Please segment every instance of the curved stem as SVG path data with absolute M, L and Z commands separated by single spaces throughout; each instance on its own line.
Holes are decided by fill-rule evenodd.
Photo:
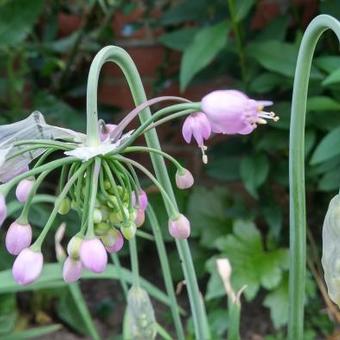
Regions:
M 290 138 L 289 174 L 290 178 L 290 264 L 289 287 L 289 310 L 288 339 L 291 340 L 303 339 L 304 303 L 306 264 L 306 223 L 304 157 L 306 104 L 308 92 L 308 85 L 312 60 L 316 44 L 323 32 L 329 29 L 333 30 L 340 41 L 340 23 L 333 17 L 326 15 L 320 15 L 313 20 L 308 27 L 303 37 L 299 51 L 296 68 L 294 82 L 291 115 Z
M 97 96 L 96 89 L 97 83 L 96 79 L 103 64 L 107 61 L 117 64 L 123 72 L 130 87 L 135 104 L 139 105 L 147 100 L 140 76 L 136 67 L 133 61 L 127 52 L 121 48 L 113 46 L 107 46 L 100 51 L 92 69 L 96 71 L 89 75 L 88 86 L 88 92 L 92 96 L 87 98 L 88 119 L 87 124 L 89 144 L 95 144 L 99 141 L 97 121 L 95 125 L 93 123 L 97 118 L 97 106 L 96 108 Z M 211 338 L 204 304 L 202 303 L 196 275 L 188 243 L 186 240 L 176 240 L 176 244 L 187 286 L 191 309 L 193 313 L 193 321 L 197 340 L 207 340 Z M 150 156 L 157 178 L 173 202 L 176 202 L 175 197 L 171 183 L 163 157 L 160 155 L 152 153 Z M 155 128 L 145 133 L 146 142 L 150 148 L 161 149 L 158 137 Z M 151 113 L 149 108 L 145 108 L 139 115 L 142 124 L 152 117 Z M 166 203 L 166 208 L 169 215 L 171 215 L 172 209 L 171 204 Z

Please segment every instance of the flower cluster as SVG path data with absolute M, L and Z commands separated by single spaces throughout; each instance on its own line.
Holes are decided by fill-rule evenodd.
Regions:
M 6 237 L 6 247 L 9 253 L 16 256 L 12 271 L 14 279 L 20 284 L 28 284 L 36 280 L 41 273 L 44 263 L 41 247 L 58 214 L 65 215 L 72 209 L 79 214 L 79 230 L 69 241 L 67 247 L 67 255 L 63 268 L 63 277 L 66 282 L 73 282 L 79 279 L 84 268 L 98 274 L 105 270 L 108 260 L 107 253 L 114 253 L 121 250 L 125 240 L 131 240 L 145 222 L 145 215 L 148 205 L 148 198 L 139 181 L 137 171 L 142 172 L 159 190 L 169 209 L 168 229 L 171 236 L 177 239 L 187 239 L 190 235 L 191 229 L 189 220 L 177 210 L 177 206 L 153 174 L 142 165 L 130 158 L 127 154 L 136 152 L 154 153 L 164 157 L 177 168 L 175 179 L 177 187 L 181 189 L 188 189 L 195 183 L 191 173 L 170 155 L 160 150 L 142 146 L 130 146 L 136 139 L 152 128 L 171 119 L 186 115 L 182 130 L 185 141 L 189 143 L 193 137 L 203 152 L 203 161 L 207 162 L 205 141 L 210 137 L 211 133 L 247 134 L 253 131 L 257 125 L 265 123 L 267 119 L 278 120 L 274 114 L 261 111 L 272 102 L 252 100 L 242 93 L 234 90 L 214 91 L 204 97 L 200 103 L 193 103 L 179 97 L 161 97 L 149 100 L 135 108 L 118 125 L 108 124 L 100 120 L 97 125 L 98 137 L 95 143 L 89 143 L 88 135 L 46 124 L 42 114 L 35 112 L 23 121 L 0 127 L 0 182 L 0 221 L 1 225 L 7 217 L 6 196 L 16 186 L 16 198 L 24 205 L 21 214 L 9 227 Z M 30 207 L 34 204 L 37 191 L 45 177 L 61 167 L 57 194 L 54 200 L 54 207 L 44 228 L 32 245 L 32 230 L 29 220 Z M 123 133 L 127 126 L 139 113 L 147 107 L 164 100 L 174 100 L 182 102 L 159 110 L 150 119 L 135 130 Z M 62 157 L 50 159 L 51 154 L 59 154 L 63 153 Z M 9 176 L 9 169 L 14 169 L 13 176 Z

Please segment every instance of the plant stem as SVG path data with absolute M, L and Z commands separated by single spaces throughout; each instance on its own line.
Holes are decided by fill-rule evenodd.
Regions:
M 98 142 L 97 104 L 97 92 L 99 73 L 103 64 L 108 61 L 115 63 L 120 67 L 124 74 L 130 87 L 135 104 L 139 105 L 147 100 L 140 76 L 133 61 L 126 51 L 116 46 L 107 46 L 100 51 L 92 63 L 88 80 L 87 115 L 88 143 L 94 145 Z M 204 305 L 200 294 L 189 246 L 187 240 L 175 240 L 183 270 L 187 286 L 191 309 L 193 316 L 193 321 L 197 340 L 207 340 L 211 338 Z M 153 153 L 150 155 L 157 178 L 173 201 L 176 202 L 175 197 L 164 160 L 162 156 Z M 156 131 L 153 129 L 145 133 L 146 142 L 150 148 L 160 149 L 160 145 Z M 150 109 L 146 108 L 139 115 L 142 124 L 152 117 Z M 168 214 L 171 215 L 172 209 L 171 204 L 165 203 Z
M 289 310 L 288 333 L 288 340 L 294 340 L 303 339 L 304 305 L 306 265 L 306 224 L 304 160 L 305 156 L 305 128 L 306 106 L 308 91 L 308 85 L 313 55 L 317 43 L 323 32 L 329 29 L 333 30 L 340 42 L 340 23 L 333 17 L 326 15 L 319 15 L 308 26 L 302 39 L 297 61 L 294 82 L 291 114 L 290 137 L 289 175 L 290 181 L 290 264 L 289 287 Z
M 137 246 L 136 237 L 134 237 L 130 240 L 129 241 L 130 253 L 131 269 L 133 277 L 133 286 L 136 287 L 140 287 L 139 276 L 139 270 L 138 259 Z
M 185 337 L 180 315 L 176 297 L 171 273 L 164 242 L 163 239 L 161 230 L 156 216 L 153 209 L 149 203 L 146 211 L 146 215 L 150 223 L 153 233 L 155 240 L 160 262 L 164 280 L 164 282 L 170 302 L 170 305 L 172 316 L 176 330 L 177 338 L 180 339 L 185 339 Z

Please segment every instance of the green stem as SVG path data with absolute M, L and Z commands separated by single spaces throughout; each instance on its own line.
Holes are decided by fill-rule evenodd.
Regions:
M 87 113 L 87 125 L 89 142 L 94 143 L 98 140 L 97 111 L 97 89 L 100 70 L 103 64 L 108 61 L 115 63 L 120 67 L 124 74 L 131 90 L 135 105 L 139 105 L 147 100 L 141 79 L 133 61 L 127 52 L 121 48 L 114 46 L 107 46 L 100 51 L 97 55 L 91 66 L 88 82 Z M 193 321 L 197 340 L 207 340 L 211 338 L 204 305 L 201 300 L 201 295 L 199 289 L 188 242 L 185 240 L 176 240 L 176 244 L 182 266 L 185 279 L 187 286 L 191 309 L 193 316 Z M 175 197 L 164 160 L 161 155 L 152 153 L 150 156 L 157 177 L 162 186 L 171 198 L 173 202 L 176 202 Z M 161 149 L 156 130 L 152 129 L 145 133 L 146 142 L 150 148 Z M 152 117 L 150 109 L 146 107 L 139 115 L 142 124 Z M 167 202 L 165 204 L 169 216 L 171 216 L 172 210 L 171 203 Z
M 119 277 L 120 283 L 122 287 L 125 299 L 127 298 L 128 291 L 128 287 L 126 282 L 123 278 L 122 271 L 122 269 L 118 255 L 116 253 L 112 253 L 114 254 L 111 254 L 111 258 L 115 267 L 116 267 L 117 273 Z
M 313 56 L 316 45 L 323 32 L 329 29 L 333 30 L 340 42 L 340 23 L 333 17 L 326 15 L 320 15 L 313 20 L 307 28 L 301 42 L 297 62 L 294 81 L 293 92 L 291 115 L 290 140 L 289 174 L 290 178 L 290 264 L 289 287 L 289 308 L 288 339 L 291 340 L 303 339 L 304 305 L 306 265 L 306 219 L 305 196 L 305 171 L 304 167 L 305 155 L 305 128 L 306 106 L 308 91 L 308 86 Z
M 139 287 L 140 286 L 139 277 L 139 270 L 138 259 L 137 246 L 136 237 L 133 237 L 130 241 L 129 239 L 130 253 L 131 269 L 133 276 L 133 284 L 135 287 Z
M 241 70 L 242 79 L 245 85 L 247 85 L 247 80 L 248 80 L 246 68 L 245 57 L 244 48 L 241 33 L 240 28 L 237 17 L 236 18 L 235 4 L 235 0 L 228 0 L 228 4 L 230 15 L 231 22 L 233 30 L 235 37 L 237 52 L 239 57 L 239 61 Z
M 66 184 L 62 191 L 59 195 L 55 202 L 54 207 L 45 226 L 39 236 L 31 247 L 32 249 L 36 250 L 40 250 L 43 242 L 54 221 L 57 214 L 60 206 L 62 202 L 65 198 L 68 192 L 76 180 L 77 180 L 78 176 L 82 174 L 88 165 L 87 163 L 84 163 L 78 170 L 70 179 Z
M 151 226 L 154 236 L 158 253 L 162 271 L 165 285 L 168 297 L 169 297 L 172 316 L 176 330 L 177 338 L 180 339 L 185 339 L 183 327 L 181 320 L 174 287 L 168 259 L 166 250 L 158 220 L 153 209 L 149 203 L 146 214 Z

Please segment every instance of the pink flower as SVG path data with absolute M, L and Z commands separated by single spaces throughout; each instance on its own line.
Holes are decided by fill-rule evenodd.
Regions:
M 206 140 L 210 137 L 211 131 L 211 126 L 209 121 L 207 117 L 204 113 L 200 112 L 196 112 L 189 115 L 185 120 L 183 124 L 182 130 L 182 134 L 184 139 L 187 143 L 191 142 L 193 136 L 199 147 L 204 147 L 204 140 Z
M 17 255 L 25 248 L 29 247 L 31 243 L 32 239 L 32 229 L 30 225 L 28 224 L 21 224 L 16 221 L 10 225 L 10 226 L 7 232 L 5 241 L 8 252 L 13 255 Z
M 7 216 L 7 208 L 5 200 L 5 198 L 1 193 L 0 195 L 0 227 L 1 227 Z
M 136 226 L 139 227 L 143 225 L 145 221 L 145 210 L 144 210 L 140 207 L 136 209 L 136 213 L 135 222 Z
M 141 209 L 146 210 L 148 203 L 148 198 L 146 192 L 142 190 L 139 190 L 138 193 L 138 197 L 136 197 L 136 193 L 133 191 L 131 196 L 132 202 L 133 207 L 138 207 L 138 205 Z
M 32 188 L 34 184 L 34 181 L 30 179 L 22 179 L 17 186 L 16 191 L 16 196 L 19 202 L 23 203 L 27 200 Z
M 118 230 L 113 228 L 114 229 L 110 229 L 106 235 L 102 237 L 102 240 L 105 246 L 106 250 L 110 253 L 114 253 L 119 252 L 122 248 L 124 244 L 124 239 L 122 235 Z
M 213 132 L 227 134 L 250 134 L 257 126 L 257 124 L 266 124 L 266 120 L 271 119 L 277 122 L 278 118 L 273 112 L 267 112 L 263 111 L 263 107 L 274 104 L 270 101 L 257 101 L 249 98 L 242 92 L 235 90 L 218 90 L 210 93 L 203 98 L 201 102 L 202 111 L 206 114 L 210 122 Z
M 104 246 L 100 240 L 96 238 L 93 239 L 85 240 L 81 243 L 80 254 L 80 258 L 82 263 L 84 267 L 93 272 L 98 273 L 102 272 L 105 270 L 107 263 L 107 254 Z
M 187 189 L 193 186 L 194 182 L 194 179 L 190 171 L 184 168 L 180 170 L 177 170 L 175 178 L 177 187 L 180 189 Z
M 171 236 L 177 239 L 187 239 L 190 235 L 190 229 L 191 229 L 189 220 L 182 214 L 180 214 L 178 218 L 174 219 L 170 219 L 169 222 L 168 226 L 169 228 L 169 232 Z
M 12 268 L 12 272 L 14 279 L 18 284 L 23 285 L 27 285 L 31 283 L 36 280 L 39 276 L 42 270 L 43 264 L 43 256 L 41 252 L 34 251 L 29 248 L 24 248 L 20 253 L 15 260 Z
M 63 268 L 63 277 L 65 282 L 71 283 L 76 281 L 80 278 L 82 269 L 82 265 L 81 261 L 74 259 L 70 257 L 67 257 L 64 263 Z

